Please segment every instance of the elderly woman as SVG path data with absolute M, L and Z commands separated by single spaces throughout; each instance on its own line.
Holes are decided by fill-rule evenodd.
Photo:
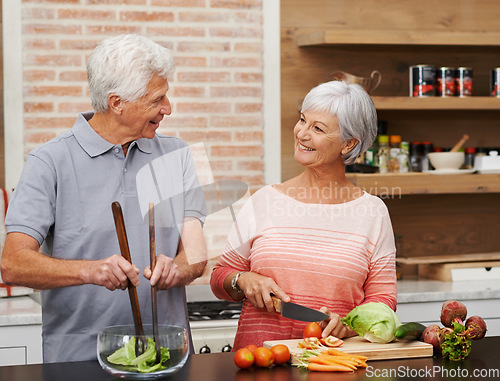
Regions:
M 184 141 L 155 133 L 161 121 L 172 112 L 168 97 L 169 75 L 174 71 L 174 61 L 170 51 L 147 38 L 136 35 L 120 35 L 101 42 L 91 54 L 87 66 L 90 95 L 94 111 L 81 113 L 71 129 L 31 152 L 28 157 L 20 180 L 13 195 L 6 218 L 7 236 L 1 264 L 2 278 L 6 283 L 41 289 L 42 304 L 43 354 L 44 362 L 78 361 L 96 359 L 96 339 L 98 331 L 107 326 L 134 323 L 126 288 L 129 283 L 136 285 L 143 321 L 151 324 L 151 285 L 158 287 L 158 307 L 159 323 L 179 325 L 189 329 L 184 286 L 202 274 L 206 263 L 203 259 L 205 251 L 202 228 L 205 206 L 189 149 Z M 148 225 L 144 221 L 148 203 L 157 202 L 160 222 L 169 219 L 162 215 L 162 204 L 173 206 L 166 211 L 177 217 L 169 224 L 157 224 L 156 245 L 158 254 L 154 271 L 150 269 Z M 133 265 L 121 256 L 111 208 L 113 201 L 119 201 L 122 207 Z M 169 196 L 175 196 L 175 204 L 169 202 Z
M 233 351 L 252 343 L 260 345 L 267 340 L 301 338 L 306 323 L 285 318 L 274 311 L 271 294 L 286 302 L 292 301 L 327 313 L 330 318 L 321 323 L 324 337 L 331 335 L 341 338 L 356 334 L 341 323 L 340 318 L 358 305 L 369 302 L 382 302 L 396 310 L 395 244 L 390 218 L 386 206 L 380 199 L 365 192 L 349 181 L 345 175 L 345 165 L 351 163 L 373 143 L 376 135 L 376 113 L 372 100 L 360 86 L 333 80 L 313 88 L 304 99 L 299 119 L 293 131 L 295 138 L 295 159 L 305 168 L 301 174 L 281 184 L 269 185 L 257 191 L 243 207 L 228 237 L 226 246 L 211 275 L 211 287 L 217 298 L 235 301 L 244 301 Z

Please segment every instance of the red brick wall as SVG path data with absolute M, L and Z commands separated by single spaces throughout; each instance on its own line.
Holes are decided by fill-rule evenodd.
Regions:
M 253 191 L 264 184 L 263 141 L 263 58 L 262 0 L 22 0 L 23 89 L 25 152 L 71 128 L 78 113 L 91 109 L 86 81 L 85 64 L 89 53 L 102 38 L 122 33 L 136 33 L 145 35 L 171 49 L 176 59 L 177 69 L 171 84 L 170 98 L 173 106 L 172 115 L 164 119 L 159 132 L 179 137 L 191 144 L 204 142 L 214 177 L 244 180 Z M 232 219 L 227 214 L 213 216 L 206 224 L 206 233 L 211 258 L 219 255 Z M 207 282 L 207 275 L 199 281 Z
M 262 79 L 263 63 L 262 0 L 23 0 L 22 11 L 25 148 L 26 152 L 71 127 L 78 112 L 91 109 L 86 82 L 85 65 L 89 53 L 101 39 L 121 33 L 137 33 L 145 35 L 173 50 L 178 68 L 171 83 L 172 115 L 164 119 L 159 132 L 180 137 L 189 143 L 205 142 L 215 177 L 237 177 L 245 180 L 255 189 L 263 184 L 263 154 Z

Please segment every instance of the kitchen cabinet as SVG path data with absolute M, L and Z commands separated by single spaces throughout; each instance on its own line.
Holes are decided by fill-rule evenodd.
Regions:
M 500 4 L 487 0 L 477 2 L 444 0 L 438 4 L 429 0 L 423 0 L 417 3 L 389 0 L 383 3 L 361 0 L 354 4 L 344 0 L 282 0 L 281 5 L 281 47 L 282 181 L 297 175 L 302 169 L 293 158 L 293 128 L 298 117 L 298 107 L 305 94 L 314 86 L 330 79 L 331 72 L 342 71 L 367 78 L 374 69 L 382 74 L 380 85 L 370 94 L 376 106 L 379 120 L 387 121 L 388 134 L 396 134 L 408 141 L 432 141 L 436 147 L 450 148 L 466 133 L 471 137 L 465 146 L 500 148 L 500 98 L 489 97 L 489 71 L 500 65 L 500 26 L 496 21 L 500 15 Z M 398 245 L 398 256 L 469 254 L 499 251 L 500 243 L 496 229 L 500 222 L 500 174 L 467 174 L 438 176 L 422 173 L 403 174 L 348 174 L 349 178 L 370 193 L 381 196 L 389 208 Z M 416 98 L 409 97 L 409 67 L 418 64 L 455 67 L 468 66 L 474 69 L 474 95 L 470 97 L 438 97 Z M 416 273 L 411 267 L 405 271 Z
M 42 362 L 41 348 L 42 348 L 41 324 L 39 325 L 25 325 L 0 327 L 0 366 L 30 364 Z
M 41 307 L 39 303 L 27 296 L 16 296 L 18 297 L 0 298 L 0 366 L 30 364 L 42 363 L 42 336 Z

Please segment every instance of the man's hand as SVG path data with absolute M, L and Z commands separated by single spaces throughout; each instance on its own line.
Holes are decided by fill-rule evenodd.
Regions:
M 119 289 L 124 290 L 128 287 L 129 281 L 136 287 L 139 285 L 139 279 L 138 275 L 141 271 L 134 264 L 130 264 L 127 260 L 120 255 L 114 255 L 105 259 L 89 262 L 89 265 L 91 262 L 91 267 L 88 272 L 89 276 L 89 283 L 103 286 L 112 291 Z
M 144 277 L 150 280 L 151 287 L 157 285 L 157 289 L 161 290 L 165 290 L 176 286 L 181 283 L 181 276 L 178 265 L 174 261 L 173 259 L 162 254 L 161 254 L 156 257 L 156 263 L 155 268 L 153 274 L 151 271 L 151 267 L 149 266 L 146 267 L 143 273 Z

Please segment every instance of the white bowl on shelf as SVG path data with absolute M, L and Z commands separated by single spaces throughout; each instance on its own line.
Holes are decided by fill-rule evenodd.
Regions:
M 443 171 L 456 170 L 460 169 L 464 162 L 464 156 L 465 158 L 464 152 L 432 152 L 427 155 L 430 162 L 433 167 L 434 167 L 436 171 Z

